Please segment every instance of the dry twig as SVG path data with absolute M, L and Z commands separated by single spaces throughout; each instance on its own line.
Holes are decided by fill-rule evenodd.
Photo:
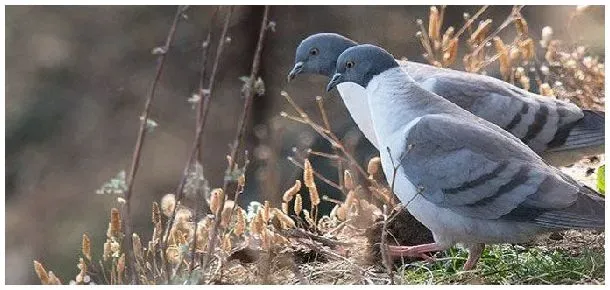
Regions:
M 158 62 L 154 79 L 149 91 L 141 118 L 139 132 L 133 154 L 131 166 L 127 180 L 127 189 L 125 192 L 125 202 L 123 206 L 123 221 L 125 232 L 125 242 L 123 243 L 127 256 L 127 262 L 129 266 L 129 272 L 131 276 L 131 280 L 133 284 L 139 284 L 139 279 L 136 273 L 135 258 L 132 246 L 132 234 L 133 232 L 131 222 L 131 201 L 134 183 L 135 178 L 138 170 L 141 157 L 141 152 L 147 131 L 147 124 L 152 104 L 158 83 L 165 64 L 166 57 L 173 42 L 176 30 L 180 17 L 187 7 L 180 6 L 178 7 L 164 45 L 159 51 Z

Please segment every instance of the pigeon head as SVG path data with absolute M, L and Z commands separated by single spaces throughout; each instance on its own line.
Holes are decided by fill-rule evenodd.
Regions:
M 336 71 L 327 87 L 327 91 L 329 91 L 340 83 L 347 82 L 353 82 L 365 88 L 374 76 L 378 75 L 387 70 L 399 66 L 392 55 L 380 47 L 368 44 L 364 44 L 349 48 L 342 53 L 337 60 Z
M 289 81 L 293 79 L 299 74 L 303 73 L 308 74 L 321 74 L 331 77 L 334 72 L 336 65 L 336 61 L 340 54 L 348 48 L 357 45 L 357 43 L 341 35 L 333 33 L 319 33 L 310 36 L 303 40 L 297 48 L 294 67 L 287 76 Z

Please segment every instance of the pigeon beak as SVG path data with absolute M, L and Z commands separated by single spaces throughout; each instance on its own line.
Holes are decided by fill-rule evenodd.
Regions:
M 287 77 L 288 81 L 289 81 L 293 80 L 296 76 L 302 72 L 303 68 L 303 62 L 297 62 L 294 67 L 289 73 Z
M 337 74 L 334 74 L 331 80 L 328 84 L 326 89 L 328 93 L 330 91 L 331 91 L 334 87 L 343 82 L 343 75 L 339 73 L 335 73 Z

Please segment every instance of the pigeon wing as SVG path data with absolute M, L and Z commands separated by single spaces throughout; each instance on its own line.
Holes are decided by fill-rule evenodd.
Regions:
M 520 139 L 537 153 L 550 149 L 559 151 L 599 144 L 603 138 L 603 130 L 581 126 L 584 115 L 582 110 L 573 104 L 546 97 L 539 96 L 492 77 L 467 73 L 444 69 L 438 69 L 420 79 L 420 86 L 439 95 L 478 116 L 508 131 Z M 577 134 L 587 133 L 586 139 Z
M 587 223 L 599 221 L 599 210 L 591 210 L 591 206 L 601 202 L 601 221 L 603 225 L 603 199 L 588 202 L 586 190 L 574 181 L 563 177 L 560 172 L 548 166 L 535 154 L 517 141 L 499 133 L 491 127 L 482 125 L 478 122 L 470 122 L 447 115 L 426 115 L 407 133 L 407 149 L 401 158 L 400 164 L 405 175 L 419 190 L 423 197 L 440 207 L 448 208 L 461 215 L 480 219 L 513 220 L 537 223 L 544 226 L 558 228 L 583 226 Z

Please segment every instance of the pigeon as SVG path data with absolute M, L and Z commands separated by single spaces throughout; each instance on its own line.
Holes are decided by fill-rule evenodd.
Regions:
M 415 62 L 399 61 L 400 67 L 425 89 L 439 95 L 478 116 L 501 127 L 514 135 L 540 155 L 550 164 L 556 166 L 565 166 L 570 165 L 583 158 L 604 153 L 605 121 L 604 112 L 582 110 L 573 104 L 549 97 L 540 96 L 489 76 L 442 68 Z M 331 77 L 334 73 L 336 61 L 341 52 L 358 44 L 353 41 L 336 33 L 318 33 L 308 37 L 301 42 L 296 51 L 295 64 L 288 76 L 289 81 L 300 74 L 319 74 Z M 379 150 L 378 143 L 372 125 L 364 90 L 352 83 L 340 83 L 337 88 L 355 122 L 368 140 Z
M 342 83 L 351 82 L 364 88 L 379 146 L 382 165 L 388 184 L 393 184 L 393 191 L 414 217 L 431 230 L 435 243 L 411 246 L 390 246 L 388 253 L 393 256 L 406 256 L 432 259 L 425 253 L 445 250 L 456 244 L 462 245 L 470 251 L 463 270 L 473 270 L 486 244 L 526 242 L 541 234 L 569 229 L 604 229 L 604 198 L 598 193 L 544 162 L 542 158 L 517 138 L 496 125 L 480 118 L 422 87 L 400 67 L 391 54 L 377 46 L 365 44 L 352 47 L 344 51 L 337 60 L 336 71 L 327 87 L 328 91 Z

